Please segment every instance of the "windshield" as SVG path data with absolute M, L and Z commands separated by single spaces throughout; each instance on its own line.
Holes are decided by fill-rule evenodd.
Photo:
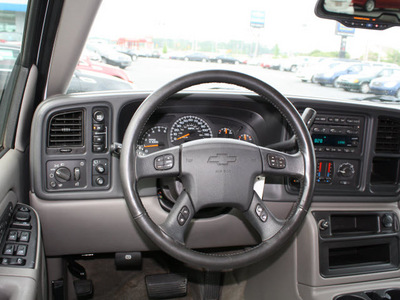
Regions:
M 366 88 L 360 89 L 361 84 L 343 88 L 337 84 L 338 77 L 345 74 L 356 74 L 365 71 L 367 65 L 390 63 L 396 66 L 400 63 L 400 41 L 397 37 L 399 33 L 399 28 L 392 28 L 385 31 L 369 31 L 364 29 L 344 30 L 334 21 L 317 18 L 314 13 L 315 0 L 294 1 L 257 1 L 253 0 L 237 3 L 230 1 L 211 1 L 205 0 L 197 4 L 179 0 L 157 1 L 104 0 L 92 28 L 85 49 L 92 63 L 90 68 L 86 66 L 85 73 L 81 72 L 82 66 L 78 65 L 71 83 L 74 92 L 114 89 L 141 91 L 152 91 L 182 75 L 201 70 L 216 69 L 226 69 L 245 73 L 261 79 L 288 96 L 322 97 L 336 99 L 370 99 L 372 95 L 400 95 L 394 90 L 368 90 L 369 95 L 365 95 Z M 228 87 L 215 84 L 204 87 L 193 87 L 193 89 L 224 89 Z M 110 80 L 114 84 L 107 84 L 106 77 Z M 105 70 L 100 66 L 109 66 Z M 321 78 L 321 74 L 330 75 Z M 363 82 L 369 86 L 371 82 Z M 99 80 L 97 75 L 103 75 Z

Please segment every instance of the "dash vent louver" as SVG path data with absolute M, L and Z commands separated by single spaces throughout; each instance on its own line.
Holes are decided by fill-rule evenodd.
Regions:
M 48 147 L 56 148 L 65 147 L 79 147 L 83 146 L 83 110 L 73 111 L 59 113 L 52 117 L 49 123 L 48 130 Z
M 375 153 L 387 153 L 396 154 L 400 153 L 400 119 L 389 117 L 379 117 L 378 122 L 378 127 L 376 140 Z

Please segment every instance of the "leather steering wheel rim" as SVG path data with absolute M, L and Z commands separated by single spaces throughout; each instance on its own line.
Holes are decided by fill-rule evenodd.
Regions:
M 282 247 L 296 233 L 303 221 L 311 204 L 315 183 L 315 155 L 309 131 L 295 108 L 288 99 L 266 83 L 248 75 L 232 71 L 218 70 L 211 70 L 193 73 L 181 77 L 160 88 L 147 97 L 136 111 L 129 124 L 124 136 L 120 162 L 121 180 L 127 205 L 132 216 L 139 228 L 162 250 L 179 260 L 194 266 L 210 270 L 222 270 L 233 269 L 250 265 L 273 254 Z M 186 247 L 184 243 L 180 242 L 167 233 L 162 227 L 154 223 L 146 212 L 139 195 L 137 186 L 140 170 L 145 170 L 154 166 L 153 162 L 142 165 L 139 159 L 137 149 L 137 142 L 147 121 L 153 112 L 165 101 L 171 96 L 186 88 L 203 83 L 223 83 L 232 84 L 243 87 L 260 95 L 261 99 L 275 106 L 291 127 L 297 139 L 300 156 L 296 161 L 305 162 L 301 169 L 301 187 L 297 204 L 290 215 L 274 235 L 255 246 L 234 254 L 216 254 L 199 252 Z M 267 161 L 262 151 L 263 164 L 274 173 L 274 169 L 267 165 Z M 249 207 L 248 212 L 254 220 L 253 213 Z M 262 202 L 259 198 L 257 203 L 264 207 Z M 179 152 L 175 160 L 179 159 Z M 290 160 L 290 155 L 285 157 Z

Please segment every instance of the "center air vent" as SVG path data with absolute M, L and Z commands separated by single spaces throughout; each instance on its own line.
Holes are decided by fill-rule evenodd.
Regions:
M 376 147 L 375 149 L 376 153 L 391 153 L 395 154 L 400 153 L 400 119 L 385 117 L 380 117 L 378 122 L 378 126 L 376 142 Z
M 51 119 L 49 123 L 48 132 L 48 147 L 59 147 L 79 147 L 83 146 L 83 110 L 66 112 L 65 112 L 54 115 Z

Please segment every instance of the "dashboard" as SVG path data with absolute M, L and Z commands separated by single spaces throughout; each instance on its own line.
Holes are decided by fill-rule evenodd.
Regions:
M 57 98 L 46 102 L 38 109 L 32 140 L 35 141 L 32 153 L 33 186 L 36 194 L 47 200 L 122 197 L 122 192 L 119 182 L 118 159 L 113 151 L 114 143 L 122 143 L 126 127 L 137 108 L 144 99 L 144 95 L 129 96 L 124 94 L 120 96 L 94 96 L 90 99 L 73 96 L 62 96 L 63 100 Z M 384 196 L 377 201 L 390 201 L 399 196 L 399 161 L 398 148 L 400 144 L 398 133 L 400 123 L 393 110 L 378 106 L 354 103 L 341 104 L 341 110 L 337 109 L 334 102 L 300 99 L 291 99 L 300 113 L 308 106 L 317 110 L 317 116 L 310 130 L 317 158 L 316 196 L 315 201 L 324 201 L 324 195 L 349 195 L 348 201 L 375 201 L 377 196 Z M 272 105 L 262 104 L 256 96 L 235 94 L 180 94 L 167 101 L 156 110 L 143 129 L 138 143 L 138 150 L 148 154 L 193 140 L 205 138 L 230 138 L 267 147 L 290 138 L 290 129 L 283 118 Z M 298 191 L 298 181 L 294 178 L 284 178 L 283 184 L 276 178 L 266 178 L 266 184 L 271 184 L 269 190 L 278 194 L 285 193 L 284 201 L 293 201 Z M 275 183 L 280 183 L 279 189 Z
M 141 251 L 155 248 L 144 236 L 137 227 L 132 230 L 132 221 L 126 208 L 119 169 L 118 145 L 122 143 L 125 132 L 131 118 L 147 94 L 118 93 L 106 95 L 64 95 L 55 97 L 44 102 L 36 110 L 32 129 L 30 158 L 31 168 L 31 203 L 41 216 L 46 251 L 49 255 L 136 250 Z M 399 200 L 400 194 L 399 174 L 400 156 L 400 123 L 398 107 L 356 102 L 339 102 L 319 99 L 289 98 L 300 113 L 307 107 L 317 110 L 317 116 L 310 130 L 317 159 L 317 174 L 313 203 L 359 203 L 364 206 L 370 203 L 393 203 Z M 138 149 L 146 154 L 201 138 L 231 138 L 268 147 L 291 138 L 291 131 L 286 121 L 272 105 L 266 104 L 253 94 L 225 93 L 181 93 L 172 97 L 156 110 L 141 132 Z M 188 246 L 193 247 L 221 247 L 253 244 L 258 239 L 242 219 L 235 214 L 233 210 L 212 211 L 208 219 L 199 218 L 188 237 Z M 161 223 L 182 188 L 182 184 L 174 178 L 152 178 L 139 181 L 139 191 L 146 209 L 153 219 Z M 263 200 L 272 203 L 278 217 L 285 218 L 298 197 L 299 184 L 295 177 L 269 176 L 262 179 Z M 116 243 L 103 243 L 106 239 Z M 129 240 L 124 232 L 129 232 Z M 59 238 L 65 235 L 68 239 Z

